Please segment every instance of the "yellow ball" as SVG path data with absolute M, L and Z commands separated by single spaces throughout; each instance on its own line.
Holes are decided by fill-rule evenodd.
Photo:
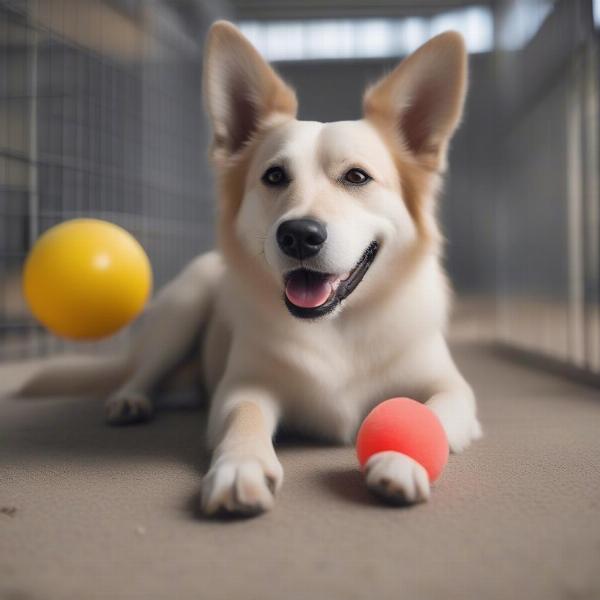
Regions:
M 134 319 L 142 310 L 150 294 L 152 285 L 152 273 L 148 258 L 140 244 L 125 230 L 111 223 L 94 219 L 74 219 L 55 226 L 44 233 L 33 247 L 25 263 L 23 279 L 24 293 L 32 312 L 38 320 L 56 335 L 76 340 L 86 340 L 97 339 L 111 335 Z

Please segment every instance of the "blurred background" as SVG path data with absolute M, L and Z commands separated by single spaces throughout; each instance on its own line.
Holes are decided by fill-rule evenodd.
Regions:
M 600 1 L 586 0 L 412 0 L 335 0 L 326 3 L 314 0 L 0 0 L 0 359 L 24 358 L 74 346 L 47 335 L 30 317 L 20 291 L 20 273 L 25 255 L 40 233 L 60 221 L 79 216 L 93 216 L 115 222 L 132 232 L 149 252 L 158 288 L 196 254 L 214 245 L 212 229 L 215 202 L 207 159 L 208 127 L 201 108 L 201 65 L 204 37 L 211 22 L 218 18 L 232 19 L 299 92 L 300 118 L 325 121 L 360 118 L 361 91 L 402 57 L 435 34 L 451 28 L 464 33 L 470 54 L 471 82 L 466 117 L 451 149 L 449 174 L 440 207 L 443 229 L 448 240 L 446 262 L 458 296 L 453 332 L 456 337 L 483 340 L 547 359 L 584 375 L 600 374 L 600 247 L 598 41 Z M 87 346 L 106 349 L 128 335 L 126 331 L 112 340 Z

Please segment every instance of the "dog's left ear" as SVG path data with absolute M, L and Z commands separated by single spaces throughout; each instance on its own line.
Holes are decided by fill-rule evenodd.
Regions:
M 295 94 L 275 72 L 251 44 L 234 25 L 226 21 L 217 21 L 211 28 L 207 37 L 204 65 L 204 91 L 205 103 L 212 122 L 214 135 L 213 144 L 213 157 L 217 160 L 226 159 L 238 153 L 266 121 L 271 115 L 279 114 L 294 118 L 297 110 L 297 102 Z
M 467 54 L 462 36 L 455 32 L 446 32 L 433 38 L 400 63 L 391 73 L 366 91 L 363 105 L 366 118 L 375 122 L 388 131 L 394 132 L 395 138 L 402 145 L 426 168 L 437 171 L 443 171 L 446 165 L 446 156 L 448 143 L 461 118 L 466 91 L 467 69 Z

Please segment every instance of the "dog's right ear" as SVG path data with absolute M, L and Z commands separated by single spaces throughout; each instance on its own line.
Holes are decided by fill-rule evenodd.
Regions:
M 461 118 L 467 85 L 467 55 L 463 38 L 456 32 L 448 31 L 433 38 L 400 63 L 391 73 L 367 90 L 364 100 L 364 111 L 366 117 L 380 123 L 382 128 L 391 133 L 392 137 L 409 151 L 420 164 L 431 170 L 440 172 L 445 169 L 448 143 Z
M 226 21 L 217 21 L 210 29 L 206 45 L 204 64 L 204 90 L 205 104 L 213 126 L 213 157 L 217 162 L 232 157 L 242 149 L 269 117 L 277 113 L 293 117 L 297 114 L 297 101 L 294 91 L 287 86 L 251 44 L 234 25 Z

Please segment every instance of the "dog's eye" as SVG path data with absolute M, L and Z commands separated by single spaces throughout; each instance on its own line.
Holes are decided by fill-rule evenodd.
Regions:
M 268 169 L 262 176 L 262 180 L 265 185 L 272 186 L 281 186 L 286 184 L 290 181 L 285 171 L 282 167 L 277 166 L 273 166 Z
M 361 169 L 353 168 L 346 172 L 343 178 L 344 181 L 350 184 L 355 185 L 361 185 L 365 184 L 372 179 L 366 172 Z

